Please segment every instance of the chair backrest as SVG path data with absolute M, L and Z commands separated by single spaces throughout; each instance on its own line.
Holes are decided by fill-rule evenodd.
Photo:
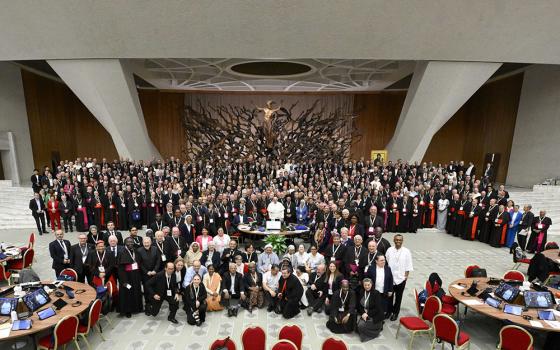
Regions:
M 286 339 L 281 339 L 283 340 L 279 340 L 271 349 L 272 350 L 298 350 L 297 346 L 292 342 Z
M 67 344 L 76 338 L 77 334 L 78 327 L 79 321 L 76 316 L 67 316 L 58 321 L 53 331 L 54 343 L 53 349 L 59 346 Z
M 417 313 L 420 317 L 421 313 L 421 310 L 419 298 L 418 292 L 416 288 L 413 288 L 414 298 L 416 306 Z
M 245 350 L 265 350 L 266 346 L 266 334 L 264 330 L 258 326 L 253 327 L 249 327 L 244 330 L 241 337 L 243 348 Z
M 432 323 L 435 316 L 441 312 L 442 306 L 440 299 L 435 296 L 430 296 L 426 301 L 421 317 L 425 320 L 431 323 Z
M 555 249 L 559 249 L 559 246 L 557 242 L 552 241 L 545 243 L 545 246 L 544 250 Z
M 88 320 L 87 329 L 85 333 L 89 333 L 89 330 L 95 326 L 99 320 L 101 312 L 101 309 L 102 305 L 101 300 L 97 299 L 95 299 L 89 308 Z
M 34 248 L 35 238 L 35 233 L 32 232 L 30 235 L 29 239 L 28 248 L 28 249 L 32 249 Z
M 26 268 L 32 265 L 34 256 L 34 249 L 27 249 L 24 253 L 23 260 L 23 264 L 22 268 Z
M 449 343 L 456 346 L 458 342 L 459 330 L 457 323 L 449 315 L 443 314 L 438 314 L 433 318 L 433 322 L 435 337 L 440 340 Z
M 525 280 L 525 276 L 522 272 L 514 270 L 509 270 L 504 274 L 503 279 L 508 280 L 514 280 L 524 282 Z
M 499 335 L 500 340 L 499 344 L 498 349 L 507 350 L 527 350 L 532 349 L 533 343 L 533 337 L 528 331 L 521 327 L 514 325 L 509 325 L 501 328 Z
M 348 348 L 346 344 L 343 340 L 330 337 L 330 338 L 325 339 L 322 345 L 321 350 L 348 350 Z
M 72 278 L 74 280 L 72 281 L 77 281 L 78 277 L 78 275 L 76 271 L 74 269 L 70 268 L 66 268 L 62 270 L 59 275 L 62 276 L 68 276 Z
M 229 338 L 215 340 L 210 346 L 209 349 L 212 350 L 216 350 L 220 348 L 225 346 L 228 350 L 236 350 L 236 346 L 235 342 L 228 337 Z
M 300 327 L 296 325 L 286 325 L 281 328 L 281 329 L 279 333 L 279 340 L 288 340 L 295 344 L 298 350 L 301 350 L 302 341 L 303 339 L 303 335 L 302 331 Z
M 471 266 L 467 266 L 466 270 L 465 268 L 465 274 L 464 272 L 465 278 L 471 278 L 474 269 L 481 268 L 477 265 L 469 265 Z
M 0 264 L 0 281 L 8 280 L 8 277 L 6 275 L 6 271 L 4 265 Z

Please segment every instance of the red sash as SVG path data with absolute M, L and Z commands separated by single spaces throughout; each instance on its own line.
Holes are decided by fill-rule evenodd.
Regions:
M 501 237 L 500 244 L 503 245 L 504 245 L 506 237 L 507 229 L 507 225 L 503 225 Z
M 399 225 L 399 214 L 400 214 L 398 210 L 395 212 L 396 227 L 397 226 Z
M 474 240 L 475 238 L 477 228 L 478 220 L 478 216 L 477 216 L 473 218 L 473 222 L 471 232 L 471 240 Z
M 101 226 L 104 226 L 104 210 L 103 206 L 99 203 L 98 202 L 95 206 L 96 209 L 100 209 L 101 217 L 101 221 L 100 219 Z

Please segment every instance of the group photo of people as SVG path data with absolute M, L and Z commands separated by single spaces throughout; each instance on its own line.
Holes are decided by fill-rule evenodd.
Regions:
M 178 159 L 148 162 L 109 161 L 86 158 L 60 162 L 56 167 L 35 171 L 31 178 L 35 194 L 29 205 L 40 233 L 54 232 L 55 239 L 49 246 L 55 274 L 69 267 L 78 272 L 78 280 L 97 286 L 111 283 L 118 294 L 116 310 L 126 317 L 142 312 L 150 316 L 157 316 L 164 301 L 169 304 L 168 321 L 175 323 L 178 309 L 184 310 L 189 324 L 201 326 L 208 312 L 227 312 L 228 317 L 236 317 L 241 308 L 250 312 L 261 307 L 290 319 L 302 312 L 310 316 L 314 313 L 324 314 L 327 328 L 334 333 L 358 332 L 363 342 L 378 337 L 384 323 L 397 320 L 408 276 L 413 270 L 412 253 L 403 243 L 407 234 L 418 234 L 420 228 L 434 228 L 466 240 L 477 240 L 496 247 L 509 246 L 516 240 L 522 248 L 535 252 L 543 250 L 550 221 L 543 211 L 536 217 L 528 206 L 521 211 L 509 198 L 503 186 L 493 187 L 488 175 L 491 165 L 479 177 L 473 164 L 461 161 L 445 164 L 368 161 L 337 163 L 292 163 L 288 160 L 259 160 L 212 164 L 182 162 Z M 308 227 L 308 233 L 289 240 L 286 251 L 274 251 L 272 245 L 239 232 L 238 225 L 254 223 L 263 226 L 271 220 Z M 77 235 L 79 244 L 71 245 L 64 235 Z

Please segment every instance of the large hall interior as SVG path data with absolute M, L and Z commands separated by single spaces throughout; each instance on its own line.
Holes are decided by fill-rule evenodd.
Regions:
M 103 1 L 35 1 L 4 2 L 0 17 L 0 347 L 8 349 L 205 349 L 284 350 L 449 349 L 560 350 L 560 152 L 560 60 L 558 2 L 462 1 L 419 1 L 356 0 L 351 3 L 327 0 Z

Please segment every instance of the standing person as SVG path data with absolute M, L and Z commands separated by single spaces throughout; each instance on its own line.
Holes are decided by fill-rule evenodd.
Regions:
M 72 202 L 67 200 L 67 198 L 66 194 L 62 194 L 61 197 L 61 201 L 59 204 L 59 210 L 63 219 L 64 229 L 67 234 L 68 231 L 73 232 L 73 229 L 72 218 L 74 214 L 74 206 Z
M 350 333 L 354 331 L 354 329 L 356 318 L 356 297 L 354 291 L 351 289 L 347 280 L 343 280 L 341 284 L 341 289 L 333 297 L 330 306 L 329 320 L 328 320 L 326 325 L 329 330 L 335 334 Z
M 178 325 L 178 322 L 175 317 L 176 313 L 178 309 L 179 297 L 177 293 L 177 286 L 174 262 L 168 261 L 165 266 L 165 269 L 157 273 L 154 277 L 147 281 L 146 286 L 146 293 L 149 295 L 151 316 L 157 316 L 164 300 L 168 302 L 169 306 L 169 310 L 168 321 Z
M 494 221 L 489 242 L 491 246 L 496 247 L 500 247 L 505 244 L 507 232 L 508 224 L 510 220 L 509 213 L 505 209 L 505 205 L 499 205 L 498 213 Z
M 437 229 L 441 231 L 445 231 L 447 225 L 448 215 L 449 200 L 443 196 L 438 200 L 437 207 Z
M 513 211 L 510 215 L 510 222 L 508 228 L 506 240 L 506 245 L 509 249 L 515 241 L 516 235 L 519 229 L 519 226 L 522 218 L 522 214 L 519 211 L 519 205 L 514 205 L 513 210 Z
M 29 204 L 29 208 L 32 212 L 32 215 L 36 223 L 39 234 L 40 235 L 47 232 L 45 224 L 45 218 L 44 214 L 46 209 L 46 207 L 39 193 L 34 193 L 34 198 L 30 200 Z
M 137 255 L 134 248 L 134 241 L 131 236 L 125 239 L 125 245 L 124 252 L 119 255 L 117 263 L 118 264 L 119 290 L 119 312 L 129 318 L 130 318 L 132 313 L 137 313 L 142 312 L 143 308 L 142 293 L 141 294 L 142 279 L 137 258 Z M 110 242 L 111 244 L 112 239 L 111 237 Z
M 107 229 L 104 235 L 104 238 L 106 242 L 107 245 L 108 241 L 107 241 L 110 236 L 116 236 L 118 242 L 117 244 L 122 246 L 124 242 L 123 241 L 122 233 L 120 231 L 116 230 L 115 231 L 115 226 L 113 222 L 108 220 L 107 225 Z
M 146 285 L 147 281 L 151 279 L 160 270 L 159 268 L 161 259 L 158 255 L 157 248 L 153 245 L 150 237 L 143 237 L 143 247 L 136 249 L 138 263 L 141 270 L 141 274 L 142 284 L 144 286 L 144 290 L 146 290 Z M 144 298 L 146 306 L 145 311 L 146 315 L 150 316 L 151 314 L 149 310 L 149 298 L 147 293 L 144 293 Z
M 482 208 L 479 204 L 478 198 L 474 198 L 470 206 L 470 210 L 466 210 L 467 218 L 465 223 L 465 227 L 464 229 L 462 238 L 466 240 L 471 240 L 471 241 L 476 239 L 478 234 L 478 228 L 480 225 L 479 221 L 482 210 Z
M 533 219 L 532 226 L 532 230 L 530 238 L 527 246 L 527 250 L 532 253 L 533 252 L 538 253 L 543 251 L 547 241 L 547 234 L 548 228 L 553 224 L 550 218 L 546 216 L 546 211 L 541 210 L 538 216 Z
M 498 207 L 494 198 L 489 199 L 489 205 L 483 212 L 484 216 L 484 220 L 481 226 L 479 236 L 479 240 L 484 243 L 489 243 L 492 229 L 494 226 L 495 221 L 498 214 Z
M 393 294 L 391 302 L 391 309 L 392 315 L 390 319 L 391 321 L 395 321 L 398 317 L 400 310 L 403 294 L 409 274 L 413 269 L 412 258 L 410 250 L 407 248 L 403 247 L 403 237 L 400 233 L 394 236 L 394 245 L 386 250 L 386 258 L 393 276 Z
M 53 260 L 52 267 L 55 271 L 55 275 L 58 277 L 60 273 L 63 269 L 71 267 L 70 262 L 70 254 L 71 246 L 70 241 L 64 239 L 64 235 L 63 230 L 59 229 L 55 231 L 55 240 L 49 243 L 49 251 L 50 255 Z
M 55 231 L 56 227 L 58 229 L 62 229 L 61 222 L 61 220 L 59 208 L 59 203 L 55 195 L 52 195 L 47 203 L 47 208 L 48 214 L 50 218 L 50 222 L 52 230 Z
M 531 232 L 532 223 L 534 219 L 534 215 L 531 210 L 533 206 L 529 205 L 525 205 L 523 214 L 520 223 L 518 227 L 517 237 L 518 243 L 521 248 L 524 252 L 526 248 L 527 238 Z
M 71 246 L 70 253 L 70 263 L 72 267 L 76 272 L 78 276 L 77 282 L 85 283 L 86 276 L 90 285 L 91 283 L 89 268 L 87 264 L 87 260 L 89 253 L 89 248 L 87 242 L 87 236 L 81 232 L 78 237 L 79 243 Z
M 394 284 L 392 272 L 389 266 L 387 265 L 385 256 L 378 254 L 375 258 L 375 265 L 368 269 L 368 276 L 371 280 L 375 289 L 379 292 L 383 301 L 384 308 L 383 310 L 385 320 L 391 316 L 392 302 L 392 297 L 394 288 Z

